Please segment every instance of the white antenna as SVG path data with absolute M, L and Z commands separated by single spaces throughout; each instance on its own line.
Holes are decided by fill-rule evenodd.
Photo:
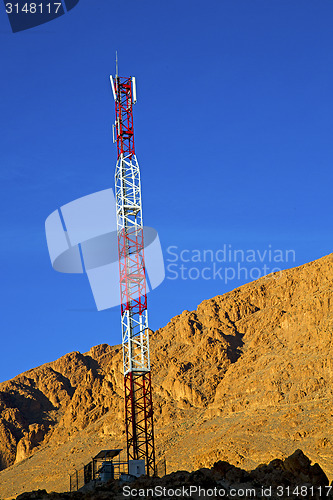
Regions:
M 136 81 L 135 77 L 132 77 L 132 100 L 133 104 L 136 104 L 137 100 L 136 87 Z
M 117 100 L 116 95 L 115 87 L 112 75 L 110 75 L 110 81 L 113 94 L 115 101 Z
M 117 50 L 116 52 L 116 75 L 115 75 L 117 79 L 118 75 L 118 61 Z

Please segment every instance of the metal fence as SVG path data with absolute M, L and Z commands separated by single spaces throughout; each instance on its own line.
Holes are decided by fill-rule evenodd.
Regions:
M 74 473 L 70 474 L 70 491 L 77 491 L 86 484 L 85 479 L 85 470 L 86 466 L 85 466 L 78 470 L 76 470 L 76 468 Z
M 103 461 L 96 461 L 94 458 L 93 460 L 79 469 L 75 469 L 73 473 L 69 475 L 70 477 L 70 491 L 77 491 L 85 485 L 92 481 L 97 481 L 101 479 L 101 473 L 103 469 Z M 119 479 L 122 473 L 128 474 L 128 463 L 120 461 L 120 455 L 119 460 L 111 461 L 110 462 L 112 469 L 112 478 Z
M 80 469 L 76 469 L 70 476 L 70 491 L 77 491 L 90 481 L 95 480 L 99 478 L 99 471 L 94 461 L 91 461 Z M 119 479 L 122 473 L 127 474 L 128 472 L 128 462 L 121 462 L 119 458 L 119 461 L 115 461 L 112 463 L 113 467 L 114 479 Z M 160 477 L 166 475 L 166 462 L 165 457 L 155 464 L 155 476 Z
M 166 475 L 166 459 L 164 458 L 155 464 L 155 476 L 160 477 L 162 477 Z

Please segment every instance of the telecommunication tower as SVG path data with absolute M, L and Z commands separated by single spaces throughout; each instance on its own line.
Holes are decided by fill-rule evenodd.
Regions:
M 115 79 L 110 75 L 111 85 L 115 101 L 115 123 L 113 127 L 113 142 L 117 144 L 117 159 L 115 177 L 120 283 L 121 307 L 121 320 L 125 394 L 125 421 L 127 444 L 127 460 L 145 460 L 146 475 L 152 476 L 155 472 L 155 459 L 152 397 L 146 287 L 146 274 L 144 258 L 144 245 L 142 213 L 140 171 L 135 152 L 133 118 L 133 106 L 136 102 L 136 83 L 134 77 L 119 77 L 117 63 Z

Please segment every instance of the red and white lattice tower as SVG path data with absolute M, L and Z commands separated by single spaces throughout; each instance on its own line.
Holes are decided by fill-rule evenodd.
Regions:
M 136 101 L 135 77 L 119 77 L 117 73 L 115 78 L 110 77 L 112 89 L 114 95 L 116 120 L 113 129 L 113 138 L 117 145 L 117 159 L 115 181 L 120 280 L 122 337 L 125 395 L 125 418 L 128 460 L 145 460 L 146 474 L 152 476 L 155 472 L 155 459 L 150 362 L 145 269 L 140 174 L 139 166 L 135 153 L 133 119 L 133 105 Z

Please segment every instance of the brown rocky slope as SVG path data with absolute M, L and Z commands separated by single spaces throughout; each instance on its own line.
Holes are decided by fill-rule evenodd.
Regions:
M 258 466 L 254 471 L 248 472 L 223 461 L 216 462 L 212 468 L 202 468 L 190 473 L 186 471 L 179 471 L 159 477 L 151 477 L 143 476 L 133 481 L 125 483 L 119 480 L 110 480 L 106 482 L 96 481 L 87 485 L 78 492 L 47 493 L 45 489 L 21 494 L 14 500 L 110 500 L 122 500 L 126 497 L 130 498 L 159 496 L 170 500 L 178 497 L 198 500 L 204 497 L 217 498 L 232 498 L 239 500 L 246 498 L 269 498 L 273 500 L 288 500 L 299 497 L 310 500 L 333 499 L 333 486 L 329 484 L 328 478 L 318 464 L 311 465 L 310 461 L 301 450 L 296 450 L 292 455 L 284 460 L 275 459 L 268 464 Z M 155 489 L 155 494 L 150 493 Z
M 311 460 L 318 462 L 331 480 L 333 476 L 333 391 L 332 386 L 333 364 L 332 332 L 333 328 L 332 304 L 333 258 L 332 254 L 314 262 L 262 278 L 226 294 L 202 302 L 194 312 L 185 311 L 151 335 L 151 348 L 156 428 L 156 445 L 159 456 L 166 456 L 169 471 L 211 466 L 219 459 L 249 470 L 275 458 L 284 459 L 300 447 Z M 68 472 L 80 467 L 101 449 L 124 447 L 121 348 L 104 345 L 92 348 L 87 354 L 70 353 L 56 361 L 28 371 L 0 385 L 0 468 L 0 498 L 39 488 L 60 491 L 68 490 Z

